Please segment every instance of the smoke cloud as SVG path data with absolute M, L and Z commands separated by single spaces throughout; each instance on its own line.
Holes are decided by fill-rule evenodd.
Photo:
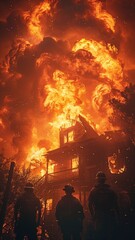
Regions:
M 57 113 L 45 106 L 45 102 L 49 93 L 46 89 L 48 89 L 50 85 L 54 90 L 57 86 L 54 76 L 54 72 L 58 70 L 64 73 L 65 83 L 70 84 L 79 85 L 82 92 L 76 89 L 76 102 L 83 110 L 83 114 L 89 116 L 94 123 L 99 126 L 104 125 L 103 131 L 111 129 L 111 124 L 107 126 L 108 102 L 111 97 L 115 95 L 120 86 L 134 81 L 135 73 L 135 67 L 134 63 L 135 55 L 134 50 L 135 34 L 134 29 L 135 19 L 134 15 L 135 9 L 134 1 L 121 1 L 117 0 L 109 1 L 83 0 L 79 1 L 75 0 L 48 0 L 46 4 L 42 1 L 37 0 L 33 1 L 16 1 L 8 0 L 0 3 L 1 14 L 0 25 L 0 33 L 1 39 L 0 50 L 1 54 L 0 77 L 0 149 L 4 149 L 6 156 L 14 155 L 20 165 L 26 160 L 30 148 L 34 145 L 48 149 L 53 148 L 56 144 L 58 135 L 50 123 L 54 121 Z M 100 50 L 102 45 L 105 52 L 111 56 L 111 60 L 118 61 L 123 73 L 119 87 L 114 84 L 113 79 L 109 79 L 105 74 L 107 70 L 98 58 L 91 50 L 87 50 L 83 48 L 77 51 L 73 51 L 74 44 L 82 39 L 87 39 L 96 43 L 100 43 Z M 95 96 L 96 109 L 90 104 L 93 100 L 93 95 L 95 91 L 100 92 L 100 97 Z M 115 23 L 115 32 L 113 29 L 113 18 Z M 100 2 L 98 10 L 96 8 Z M 52 136 L 50 140 L 50 132 Z

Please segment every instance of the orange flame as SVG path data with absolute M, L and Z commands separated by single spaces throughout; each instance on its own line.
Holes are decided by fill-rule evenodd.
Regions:
M 112 31 L 113 32 L 115 32 L 115 20 L 112 16 L 112 15 L 107 12 L 107 11 L 103 9 L 103 6 L 101 2 L 96 0 L 92 0 L 90 1 L 92 4 L 94 9 L 93 14 L 97 19 L 102 20 L 105 24 L 107 28 L 108 29 Z
M 95 63 L 96 62 L 101 65 L 101 66 L 103 70 L 100 74 L 100 77 L 103 78 L 107 78 L 109 83 L 114 84 L 112 85 L 118 89 L 122 89 L 122 85 L 121 83 L 123 79 L 123 70 L 121 65 L 119 61 L 111 56 L 110 49 L 110 44 L 109 46 L 109 50 L 106 45 L 105 45 L 101 42 L 97 42 L 94 40 L 90 40 L 82 39 L 76 43 L 73 48 L 73 52 L 75 52 L 81 49 L 85 50 L 91 53 L 95 59 Z M 112 48 L 115 49 L 113 50 L 117 52 L 116 48 Z
M 24 18 L 27 22 L 28 27 L 31 37 L 32 35 L 32 41 L 33 39 L 34 43 L 38 43 L 39 42 L 43 39 L 44 35 L 42 31 L 41 22 L 41 18 L 44 13 L 48 14 L 50 10 L 50 3 L 47 1 L 45 1 L 36 6 L 34 10 L 32 12 L 28 11 L 23 13 L 23 16 Z
M 46 168 L 46 162 L 45 155 L 47 151 L 45 147 L 39 148 L 38 145 L 38 140 L 37 129 L 34 127 L 32 130 L 32 146 L 33 147 L 29 148 L 27 158 L 26 156 L 26 160 L 28 167 L 31 166 L 29 167 L 35 171 L 33 172 L 37 171 L 35 172 L 41 175 L 41 176 L 45 174 L 44 173 Z
M 63 126 L 67 128 L 74 124 L 76 120 L 77 120 L 79 115 L 82 111 L 82 108 L 78 102 L 82 95 L 84 94 L 85 90 L 84 86 L 80 87 L 77 82 L 75 84 L 73 80 L 68 80 L 67 76 L 62 72 L 58 70 L 56 71 L 55 71 L 53 75 L 53 79 L 55 83 L 55 88 L 50 85 L 46 85 L 45 89 L 48 95 L 44 103 L 44 106 L 54 110 L 57 114 L 51 125 L 57 128 L 59 128 Z
M 103 97 L 108 94 L 111 94 L 111 87 L 109 85 L 105 84 L 99 84 L 96 88 L 94 92 L 93 93 L 92 104 L 93 106 L 96 111 L 101 110 L 98 108 L 102 105 L 103 101 Z M 104 108 L 107 108 L 108 115 L 110 116 L 111 112 L 112 114 L 112 110 L 109 105 L 109 108 L 108 106 L 108 101 L 105 105 L 104 103 Z M 107 103 L 107 107 L 106 105 Z
M 113 45 L 86 39 L 80 37 L 80 41 L 76 42 L 71 51 L 75 53 L 80 50 L 83 50 L 83 54 L 73 62 L 64 55 L 64 60 L 70 68 L 66 69 L 66 74 L 58 69 L 54 71 L 52 79 L 51 80 L 51 75 L 53 67 L 51 65 L 52 56 L 60 61 L 61 57 L 58 54 L 42 53 L 36 61 L 37 67 L 41 65 L 45 65 L 44 70 L 41 66 L 40 70 L 44 72 L 47 84 L 46 85 L 43 77 L 40 81 L 37 81 L 38 89 L 45 85 L 43 95 L 42 94 L 44 104 L 44 108 L 51 112 L 51 116 L 49 120 L 49 128 L 46 139 L 50 137 L 50 131 L 51 133 L 51 141 L 53 142 L 51 147 L 58 144 L 58 137 L 54 132 L 58 131 L 61 127 L 67 128 L 74 125 L 79 119 L 79 115 L 81 114 L 85 115 L 88 121 L 100 133 L 113 127 L 109 124 L 108 117 L 114 112 L 108 103 L 108 100 L 113 96 L 112 88 L 114 88 L 121 91 L 127 84 L 123 81 L 124 77 L 122 65 L 117 56 L 118 54 L 118 49 Z M 23 39 L 18 39 L 14 42 L 12 50 L 7 57 L 2 70 L 5 70 L 4 74 L 8 76 L 7 79 L 14 75 L 20 77 L 19 73 L 10 71 L 10 63 L 16 64 L 18 55 L 23 56 L 26 48 L 30 48 L 41 41 L 45 36 L 45 31 L 47 27 L 42 24 L 43 18 L 54 15 L 54 25 L 52 24 L 54 28 L 57 22 L 57 14 L 53 13 L 54 6 L 59 8 L 59 3 L 57 7 L 58 0 L 54 1 L 47 0 L 40 3 L 31 11 L 24 12 L 23 16 L 29 31 L 27 37 L 33 44 L 31 44 L 27 41 Z M 39 165 L 38 172 L 42 175 L 44 175 L 46 168 L 46 164 L 44 156 L 47 150 L 43 147 L 39 147 L 38 143 L 40 138 L 37 133 L 37 128 L 41 129 L 35 119 L 35 127 L 32 132 L 32 138 L 31 143 L 27 149 L 28 154 L 25 160 L 29 163 L 33 163 L 33 165 L 36 169 L 36 161 Z M 92 5 L 93 9 L 91 12 L 95 18 L 104 23 L 107 31 L 110 30 L 113 34 L 115 31 L 115 20 L 103 7 L 102 1 L 92 0 L 88 0 L 87 2 Z M 81 76 L 85 77 L 85 72 L 87 75 L 87 71 L 99 76 L 96 82 L 91 86 L 87 84 L 85 85 L 81 83 Z M 3 116 L 9 112 L 8 105 L 10 100 L 7 96 L 4 103 L 6 106 L 0 109 L 0 127 L 2 130 L 6 128 Z M 93 57 L 89 65 L 89 57 L 83 61 L 82 60 L 83 56 L 85 59 L 85 53 L 90 53 Z M 70 33 L 65 34 L 69 39 L 69 49 L 72 41 L 75 41 L 69 37 L 72 31 L 70 27 Z M 54 164 L 52 163 L 49 167 L 49 172 L 53 172 Z M 56 36 L 58 38 L 58 33 L 55 34 L 55 28 L 53 31 L 55 41 L 57 46 Z M 70 78 L 67 73 L 69 71 L 71 77 L 72 69 L 75 74 Z M 92 117 L 94 120 L 94 124 L 92 124 Z M 78 0 L 75 0 L 74 3 L 78 3 Z M 4 140 L 1 137 L 0 141 Z M 79 35 L 79 30 L 77 36 Z M 99 79 L 100 85 L 98 82 Z M 59 17 L 60 12 L 58 14 Z
M 28 152 L 27 159 L 25 159 L 29 162 L 32 162 L 30 161 L 34 160 L 44 161 L 44 154 L 46 153 L 46 149 L 44 148 L 39 149 L 37 146 L 32 146 L 30 150 L 29 148 L 29 154 Z
M 5 128 L 5 126 L 2 119 L 0 117 L 0 127 Z

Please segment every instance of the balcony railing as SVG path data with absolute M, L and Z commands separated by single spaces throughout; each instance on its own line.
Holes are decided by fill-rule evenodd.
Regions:
M 61 171 L 50 173 L 48 175 L 48 182 L 55 182 L 67 179 L 67 180 L 69 179 L 73 179 L 78 177 L 79 175 L 79 168 L 74 168 L 70 169 L 66 169 Z

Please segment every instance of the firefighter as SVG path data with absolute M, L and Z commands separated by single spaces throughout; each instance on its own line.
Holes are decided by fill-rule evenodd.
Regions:
M 129 193 L 131 204 L 131 230 L 132 238 L 130 239 L 135 239 L 135 179 L 134 179 L 130 189 Z
M 33 184 L 29 183 L 27 183 L 24 189 L 24 193 L 18 198 L 15 204 L 14 210 L 15 224 L 15 228 L 16 240 L 23 240 L 25 235 L 30 240 L 36 240 L 37 238 L 37 227 L 38 227 L 40 223 L 41 213 L 41 205 L 40 201 L 35 195 L 33 191 L 34 189 Z
M 92 220 L 94 226 L 95 234 L 95 239 L 98 240 L 109 240 L 116 239 L 117 234 L 116 229 L 117 231 L 118 216 L 119 212 L 117 198 L 117 194 L 113 191 L 109 185 L 105 183 L 106 179 L 106 177 L 104 173 L 100 171 L 96 175 L 96 180 L 97 182 L 93 188 L 91 189 L 88 200 L 89 208 L 91 214 Z
M 71 240 L 71 239 L 75 240 L 79 240 L 81 239 L 81 235 L 83 222 L 84 215 L 83 210 L 83 208 L 80 202 L 77 198 L 72 195 L 75 191 L 72 185 L 68 184 L 64 187 L 65 194 L 58 203 L 56 207 L 56 211 L 55 216 L 56 214 L 56 219 L 58 222 L 59 226 L 60 226 L 63 237 L 63 240 Z

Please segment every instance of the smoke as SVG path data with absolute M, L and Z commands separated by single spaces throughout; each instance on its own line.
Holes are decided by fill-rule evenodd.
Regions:
M 43 105 L 48 95 L 45 86 L 51 86 L 54 90 L 56 83 L 53 77 L 54 72 L 58 70 L 63 72 L 67 83 L 73 82 L 75 86 L 78 85 L 85 90 L 80 94 L 78 89 L 75 94 L 77 99 L 76 103 L 83 109 L 83 114 L 90 115 L 95 124 L 100 125 L 104 122 L 104 129 L 107 120 L 104 119 L 108 113 L 108 101 L 116 92 L 117 88 L 114 83 L 115 79 L 108 80 L 105 74 L 106 70 L 98 59 L 92 52 L 82 48 L 78 51 L 73 51 L 74 44 L 83 38 L 95 41 L 95 43 L 100 43 L 106 53 L 124 69 L 127 80 L 131 81 L 135 73 L 134 59 L 135 55 L 133 50 L 134 46 L 134 6 L 133 2 L 123 1 L 99 1 L 87 0 L 83 1 L 71 0 L 52 0 L 44 2 L 40 1 L 10 1 L 1 2 L 0 5 L 2 12 L 0 24 L 0 30 L 1 42 L 0 47 L 1 55 L 0 78 L 0 147 L 4 149 L 7 156 L 15 155 L 18 162 L 23 162 L 27 157 L 29 149 L 34 145 L 48 149 L 52 148 L 58 144 L 58 136 L 50 124 L 54 119 L 55 113 Z M 100 90 L 100 95 L 95 96 L 96 103 L 100 105 L 96 113 L 91 104 L 94 98 L 93 93 Z M 121 80 L 123 85 L 125 84 L 125 80 L 122 75 Z M 96 10 L 97 3 L 101 3 L 98 10 Z M 33 131 L 36 127 L 36 134 L 33 136 Z M 115 22 L 115 31 L 113 31 L 113 25 Z M 119 50 L 115 52 L 114 45 Z M 99 112 L 102 109 L 101 117 Z M 50 140 L 50 131 L 52 138 Z M 108 129 L 112 126 L 108 125 Z
M 120 56 L 122 59 L 124 63 L 126 70 L 128 70 L 129 76 L 129 81 L 134 81 L 132 78 L 132 73 L 130 78 L 130 71 L 133 72 L 135 68 L 134 62 L 135 58 L 134 48 L 135 34 L 134 28 L 135 20 L 135 14 L 134 16 L 135 8 L 135 2 L 134 0 L 128 1 L 126 0 L 122 1 L 118 0 L 114 0 L 112 1 L 107 1 L 108 8 L 111 13 L 117 18 L 117 24 L 121 30 L 121 39 L 119 53 L 120 51 Z M 134 74 L 133 77 L 134 79 Z

